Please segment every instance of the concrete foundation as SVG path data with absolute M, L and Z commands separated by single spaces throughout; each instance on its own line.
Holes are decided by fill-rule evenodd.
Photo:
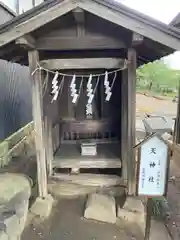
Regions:
M 32 214 L 33 214 L 40 217 L 40 218 L 45 219 L 49 217 L 51 213 L 54 201 L 53 197 L 50 195 L 46 195 L 48 196 L 44 199 L 40 198 L 37 198 L 35 202 L 31 208 L 30 210 Z

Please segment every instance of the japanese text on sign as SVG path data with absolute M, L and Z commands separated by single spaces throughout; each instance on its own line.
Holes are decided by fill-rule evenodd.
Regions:
M 153 136 L 153 137 L 144 142 L 141 147 L 140 162 L 139 176 L 138 189 L 138 195 L 156 196 L 160 196 L 164 195 L 165 191 L 167 169 L 168 151 L 168 147 L 165 142 L 164 142 L 156 136 Z

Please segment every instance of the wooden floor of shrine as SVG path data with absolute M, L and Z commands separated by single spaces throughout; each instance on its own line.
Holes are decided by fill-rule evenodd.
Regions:
M 80 145 L 75 141 L 70 141 L 68 142 L 63 142 L 60 147 L 56 152 L 54 156 L 53 167 L 60 168 L 98 168 L 102 169 L 109 168 L 121 168 L 120 151 L 120 143 L 116 141 L 117 142 L 99 142 L 97 145 L 97 155 L 95 156 L 81 156 L 81 152 Z

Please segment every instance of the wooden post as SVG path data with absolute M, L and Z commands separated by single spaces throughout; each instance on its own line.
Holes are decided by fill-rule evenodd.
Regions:
M 151 223 L 153 208 L 153 202 L 152 198 L 148 198 L 147 201 L 146 217 L 146 222 L 145 231 L 145 235 L 144 240 L 150 240 L 151 227 Z
M 122 76 L 122 104 L 121 108 L 122 108 L 121 112 L 122 122 L 121 129 L 122 133 L 121 137 L 122 137 L 121 153 L 123 169 L 123 177 L 125 182 L 127 182 L 128 188 L 128 194 L 130 195 L 134 195 L 135 193 L 135 156 L 133 147 L 135 146 L 135 129 L 136 107 L 136 53 L 135 49 L 131 48 L 129 49 L 128 50 L 128 69 L 123 71 Z
M 104 98 L 105 100 L 104 93 L 104 81 L 100 80 L 100 96 L 101 108 L 101 112 L 100 116 L 103 120 L 104 116 Z
M 128 77 L 128 73 L 127 69 L 126 69 L 122 71 L 121 80 L 121 151 L 122 169 L 122 174 L 125 184 L 129 183 L 128 182 L 128 176 L 127 161 L 128 163 L 127 156 L 127 143 L 128 139 L 127 130 L 127 126 L 128 108 L 128 96 L 127 87 Z
M 44 198 L 47 196 L 47 177 L 46 162 L 45 153 L 43 127 L 43 108 L 42 93 L 42 89 L 41 72 L 39 71 L 35 71 L 33 75 L 31 75 L 32 83 L 32 104 L 34 125 L 35 135 L 35 145 L 36 149 L 37 165 L 37 173 L 38 183 L 39 197 Z M 38 51 L 34 50 L 28 52 L 30 74 L 35 70 L 37 66 L 37 62 L 39 62 L 39 56 Z
M 47 170 L 49 178 L 51 175 L 52 177 L 52 172 L 53 168 L 52 170 L 53 153 L 52 135 L 52 123 L 50 118 L 48 117 L 50 116 L 45 116 L 44 120 L 45 122 L 45 146 L 46 154 Z
M 127 154 L 128 152 L 128 190 L 131 195 L 135 194 L 135 152 L 133 147 L 135 146 L 136 128 L 136 77 L 137 59 L 136 50 L 133 48 L 129 48 L 128 50 L 128 98 L 128 140 L 127 144 L 128 148 Z
M 178 97 L 177 112 L 177 114 L 175 122 L 174 137 L 174 141 L 176 144 L 180 144 L 180 83 L 179 81 L 179 86 Z

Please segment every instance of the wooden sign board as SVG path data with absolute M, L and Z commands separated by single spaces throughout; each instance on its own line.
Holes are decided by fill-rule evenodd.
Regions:
M 168 173 L 169 163 L 168 146 L 164 140 L 160 138 L 157 134 L 153 134 L 138 145 L 139 149 L 139 153 L 137 177 L 137 195 L 141 195 L 151 197 L 162 196 L 166 194 L 167 179 Z

